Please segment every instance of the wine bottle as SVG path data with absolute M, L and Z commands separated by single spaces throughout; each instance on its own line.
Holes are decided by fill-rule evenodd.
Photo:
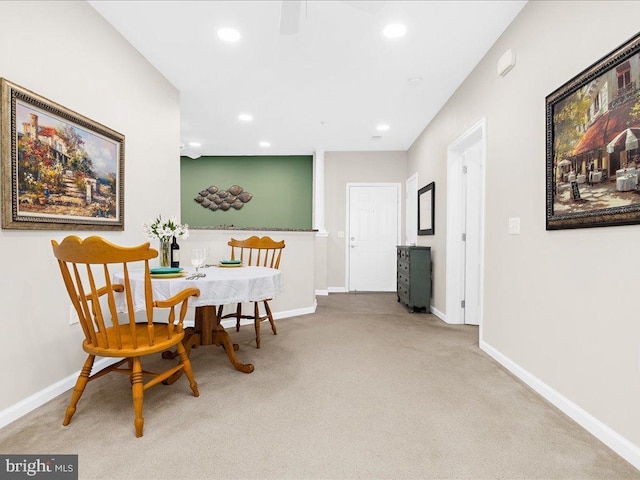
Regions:
M 171 247 L 170 246 L 171 252 L 171 267 L 179 267 L 180 261 L 180 249 L 179 245 L 176 240 L 175 235 L 172 240 Z

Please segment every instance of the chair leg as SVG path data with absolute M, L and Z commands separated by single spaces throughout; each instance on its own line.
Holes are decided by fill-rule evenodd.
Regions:
M 195 397 L 199 397 L 199 393 L 197 384 L 195 381 L 190 361 L 187 355 L 184 347 L 181 342 L 176 345 L 177 352 L 180 359 L 180 363 L 182 363 L 184 372 L 189 382 Z
M 142 371 L 141 362 L 139 357 L 133 357 L 133 367 L 131 377 L 133 400 L 135 415 L 134 423 L 136 432 L 136 437 L 143 437 L 143 431 L 144 419 L 142 415 L 143 405 L 143 392 Z
M 258 302 L 254 302 L 254 323 L 256 336 L 256 340 L 257 348 L 260 348 L 260 325 L 261 321 L 259 313 L 259 304 Z
M 69 425 L 70 421 L 76 410 L 76 406 L 89 380 L 95 357 L 95 355 L 89 355 L 83 366 L 74 388 L 69 406 L 66 410 L 63 426 Z
M 270 307 L 267 300 L 262 301 L 264 304 L 266 313 L 268 318 L 271 325 L 272 331 L 274 335 L 277 335 L 277 332 L 276 327 Z
M 240 325 L 242 312 L 242 304 L 240 303 L 237 304 L 236 315 L 236 320 L 237 318 L 236 325 L 236 329 L 237 333 L 240 329 Z

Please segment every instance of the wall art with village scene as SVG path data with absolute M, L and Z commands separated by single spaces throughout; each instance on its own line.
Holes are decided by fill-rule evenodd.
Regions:
M 2 150 L 3 228 L 123 230 L 124 136 L 82 116 L 7 81 L 2 80 Z
M 638 36 L 608 55 L 547 97 L 547 230 L 555 229 L 606 226 L 640 223 L 640 40 Z

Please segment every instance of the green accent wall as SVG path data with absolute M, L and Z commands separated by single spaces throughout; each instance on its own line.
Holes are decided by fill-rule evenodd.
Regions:
M 205 156 L 194 159 L 183 156 L 180 163 L 181 175 L 181 221 L 192 227 L 220 227 L 229 226 L 251 228 L 273 228 L 312 229 L 313 156 Z M 221 190 L 226 190 L 233 185 L 239 185 L 247 192 L 253 193 L 253 198 L 239 210 L 233 209 L 212 211 L 203 207 L 194 200 L 200 192 L 212 185 L 216 185 Z

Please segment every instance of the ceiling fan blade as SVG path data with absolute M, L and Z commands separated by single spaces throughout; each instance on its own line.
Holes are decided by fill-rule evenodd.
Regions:
M 302 10 L 302 0 L 283 0 L 281 3 L 280 28 L 280 34 L 286 35 L 297 34 L 299 30 L 301 10 Z

